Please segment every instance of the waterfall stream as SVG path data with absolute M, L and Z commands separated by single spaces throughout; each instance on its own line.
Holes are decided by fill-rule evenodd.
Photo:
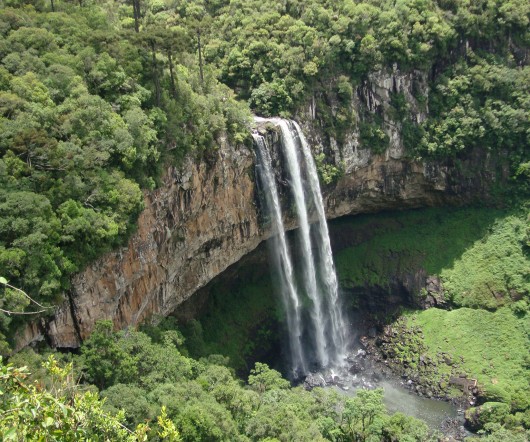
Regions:
M 264 120 L 277 125 L 281 132 L 281 145 L 290 193 L 293 197 L 298 227 L 296 234 L 296 250 L 291 254 L 286 240 L 279 195 L 270 154 L 270 148 L 262 135 L 254 134 L 258 160 L 258 174 L 263 190 L 265 206 L 271 219 L 273 234 L 271 241 L 271 253 L 280 284 L 280 291 L 287 318 L 292 372 L 295 379 L 308 374 L 310 369 L 334 368 L 343 364 L 347 352 L 346 321 L 343 317 L 324 208 L 317 171 L 310 147 L 297 123 L 279 119 Z M 299 257 L 296 263 L 291 256 Z
M 270 213 L 273 233 L 272 242 L 272 255 L 280 281 L 281 297 L 286 311 L 292 369 L 294 376 L 303 375 L 308 371 L 302 348 L 302 336 L 301 301 L 295 285 L 292 263 L 286 239 L 279 198 L 272 168 L 271 159 L 266 143 L 265 138 L 257 134 L 253 135 L 257 147 L 259 175 L 261 179 L 267 206 Z
M 342 313 L 342 308 L 339 297 L 337 276 L 335 270 L 328 229 L 317 170 L 313 158 L 309 145 L 301 129 L 297 123 L 293 122 L 294 126 L 299 138 L 304 158 L 307 165 L 307 170 L 309 185 L 318 217 L 318 221 L 315 225 L 318 233 L 318 245 L 317 250 L 319 253 L 320 263 L 318 267 L 320 271 L 321 280 L 323 285 L 322 291 L 325 295 L 325 299 L 327 302 L 326 310 L 328 314 L 329 324 L 329 334 L 332 338 L 329 343 L 334 346 L 329 352 L 332 358 L 333 365 L 339 364 L 347 357 L 347 324 Z

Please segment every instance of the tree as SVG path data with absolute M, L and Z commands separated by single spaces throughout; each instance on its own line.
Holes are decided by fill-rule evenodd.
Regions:
M 265 393 L 266 391 L 279 389 L 281 390 L 289 388 L 289 382 L 283 378 L 280 373 L 275 370 L 271 369 L 264 363 L 256 362 L 255 367 L 250 372 L 248 379 L 249 386 L 255 391 L 261 394 Z
M 16 368 L 9 364 L 5 365 L 0 356 L 0 391 L 2 391 L 2 400 L 0 404 L 0 433 L 3 441 L 28 441 L 57 440 L 72 442 L 83 440 L 129 442 L 143 442 L 147 440 L 162 440 L 170 442 L 181 442 L 180 434 L 173 423 L 167 416 L 166 410 L 163 406 L 156 420 L 148 425 L 144 423 L 137 425 L 134 431 L 124 426 L 124 413 L 110 414 L 104 408 L 104 402 L 100 400 L 98 394 L 90 391 L 81 393 L 72 377 L 72 364 L 62 367 L 52 355 L 43 365 L 53 380 L 52 389 L 44 389 L 39 385 L 28 381 L 29 373 L 26 368 Z
M 179 26 L 175 26 L 166 30 L 165 34 L 162 40 L 161 45 L 167 56 L 170 75 L 170 94 L 173 99 L 177 99 L 177 91 L 175 69 L 174 58 L 176 54 L 181 53 L 184 47 L 189 47 L 190 43 L 189 39 L 184 28 Z
M 429 429 L 426 423 L 415 418 L 398 412 L 393 415 L 389 418 L 386 418 L 383 426 L 382 435 L 385 442 L 421 442 L 431 440 L 440 440 L 434 436 L 432 438 L 429 433 Z
M 202 47 L 201 38 L 207 31 L 212 23 L 212 19 L 204 5 L 201 1 L 200 3 L 191 3 L 186 6 L 185 14 L 188 28 L 196 34 L 200 77 L 201 84 L 204 85 L 203 49 Z
M 370 435 L 379 435 L 381 432 L 381 420 L 385 413 L 385 407 L 383 403 L 383 389 L 377 389 L 375 390 L 358 390 L 354 398 L 346 400 L 342 417 L 343 422 L 342 427 L 344 433 L 350 440 L 359 441 L 366 441 Z
M 69 381 L 71 367 L 61 368 L 52 356 L 46 363 L 46 367 L 50 374 L 57 379 L 56 387 L 53 393 L 39 388 L 37 385 L 25 382 L 29 374 L 25 368 L 16 368 L 10 365 L 5 365 L 0 357 L 0 390 L 2 391 L 0 431 L 4 441 L 32 441 L 60 439 L 64 442 L 90 439 L 94 440 L 141 441 L 147 430 L 147 426 L 141 426 L 134 432 L 126 428 L 121 422 L 122 416 L 115 417 L 107 414 L 103 411 L 101 402 L 96 393 L 88 392 L 82 394 L 77 392 L 70 395 L 71 388 Z
M 81 353 L 84 359 L 82 359 L 88 381 L 97 385 L 100 390 L 120 382 L 125 382 L 138 374 L 134 358 L 119 345 L 118 338 L 113 332 L 113 325 L 111 321 L 99 321 L 96 325 L 94 330 L 90 336 L 84 343 Z

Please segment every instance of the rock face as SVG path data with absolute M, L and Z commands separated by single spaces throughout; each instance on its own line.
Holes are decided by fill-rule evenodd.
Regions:
M 242 146 L 234 148 L 221 139 L 218 148 L 210 158 L 198 162 L 189 160 L 181 169 L 167 168 L 162 187 L 145 195 L 145 208 L 138 221 L 138 230 L 131 238 L 127 246 L 103 256 L 74 278 L 67 300 L 51 319 L 29 326 L 18 334 L 17 349 L 40 339 L 46 339 L 53 347 L 76 348 L 91 331 L 98 320 L 111 319 L 117 329 L 133 326 L 154 315 L 167 315 L 211 280 L 255 248 L 270 235 L 267 224 L 261 219 L 259 207 L 259 191 L 255 184 L 255 157 L 252 149 Z M 391 134 L 391 146 L 385 154 L 375 155 L 358 147 L 355 133 L 338 149 L 335 140 L 326 139 L 313 129 L 310 115 L 305 124 L 309 139 L 316 150 L 332 150 L 337 161 L 345 163 L 345 174 L 338 182 L 323 189 L 328 219 L 352 214 L 447 204 L 461 204 L 487 196 L 489 186 L 504 173 L 498 162 L 481 151 L 470 152 L 467 157 L 442 161 L 414 161 L 405 157 L 401 141 Z M 387 78 L 376 78 L 357 92 L 375 106 L 382 105 L 389 100 L 389 88 L 411 88 L 412 80 L 392 74 Z M 286 221 L 290 228 L 296 227 L 291 219 Z

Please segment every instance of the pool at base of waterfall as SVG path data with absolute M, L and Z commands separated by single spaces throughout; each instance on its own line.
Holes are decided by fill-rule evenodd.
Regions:
M 304 379 L 303 384 L 306 389 L 321 387 L 333 388 L 341 394 L 353 397 L 359 389 L 369 389 L 382 388 L 384 393 L 384 403 L 389 413 L 400 412 L 425 421 L 430 428 L 451 437 L 455 440 L 461 440 L 470 434 L 464 427 L 463 409 L 448 401 L 425 397 L 415 393 L 413 381 L 398 377 L 382 364 L 374 362 L 364 349 L 359 348 L 352 351 L 341 366 L 322 370 L 309 373 Z

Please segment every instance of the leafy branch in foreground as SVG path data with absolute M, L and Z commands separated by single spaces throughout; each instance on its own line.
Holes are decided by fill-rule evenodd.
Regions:
M 28 382 L 29 373 L 26 367 L 16 368 L 9 364 L 5 365 L 0 356 L 0 394 L 2 398 L 0 405 L 0 435 L 3 441 L 33 441 L 50 440 L 73 441 L 83 440 L 102 441 L 124 441 L 131 442 L 151 440 L 152 436 L 158 434 L 162 440 L 177 442 L 181 440 L 178 432 L 173 425 L 166 417 L 164 410 L 156 423 L 151 427 L 144 423 L 138 425 L 134 431 L 123 425 L 124 413 L 120 411 L 115 417 L 103 411 L 103 402 L 97 393 L 90 391 L 81 393 L 73 382 L 71 374 L 72 366 L 60 367 L 54 357 L 50 355 L 44 366 L 54 381 L 53 391 L 44 390 L 40 385 Z

